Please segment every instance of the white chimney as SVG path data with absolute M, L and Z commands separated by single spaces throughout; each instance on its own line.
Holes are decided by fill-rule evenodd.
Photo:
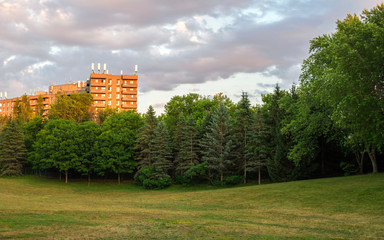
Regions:
M 100 63 L 98 63 L 98 73 L 100 73 Z
M 135 74 L 137 74 L 138 70 L 138 65 L 135 65 Z
M 94 67 L 95 67 L 93 62 L 91 65 L 92 74 L 93 72 L 94 74 Z

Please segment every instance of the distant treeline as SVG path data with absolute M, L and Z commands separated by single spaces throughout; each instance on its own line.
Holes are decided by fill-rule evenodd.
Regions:
M 113 109 L 108 108 L 95 114 L 88 110 L 93 101 L 88 94 L 60 95 L 52 106 L 47 118 L 32 115 L 28 101 L 17 102 L 12 118 L 1 118 L 0 149 L 0 167 L 2 175 L 20 175 L 23 167 L 39 172 L 47 170 L 63 173 L 67 181 L 70 174 L 90 176 L 117 174 L 119 183 L 122 175 L 147 188 L 163 188 L 173 183 L 192 184 L 200 182 L 208 182 L 215 185 L 235 184 L 265 180 L 276 182 L 336 175 L 376 172 L 383 169 L 384 123 L 384 4 L 369 10 L 365 10 L 360 17 L 349 14 L 345 20 L 337 22 L 337 31 L 330 35 L 325 35 L 311 40 L 310 55 L 303 63 L 299 86 L 293 85 L 290 90 L 281 90 L 277 85 L 272 93 L 262 95 L 262 105 L 250 106 L 247 93 L 243 92 L 240 101 L 236 104 L 221 93 L 211 98 L 195 94 L 174 97 L 165 105 L 165 113 L 157 118 L 152 107 L 143 115 L 131 111 L 118 113 Z

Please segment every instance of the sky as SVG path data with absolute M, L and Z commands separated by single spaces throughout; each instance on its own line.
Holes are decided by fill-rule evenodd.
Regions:
M 151 104 L 158 114 L 164 112 L 164 106 L 173 96 L 196 93 L 207 96 L 222 92 L 235 102 L 239 101 L 242 91 L 247 92 L 252 105 L 261 103 L 261 94 L 272 92 L 276 84 L 285 89 L 289 89 L 293 83 L 299 84 L 299 79 L 301 64 L 308 54 L 310 40 L 318 36 L 335 32 L 336 21 L 344 19 L 348 13 L 361 14 L 364 8 L 369 9 L 382 2 L 377 0 L 200 0 L 190 1 L 168 0 L 0 0 L 0 92 L 7 92 L 8 98 L 20 96 L 33 90 L 47 91 L 50 83 L 61 84 L 77 81 L 84 81 L 90 76 L 92 63 L 106 64 L 110 74 L 120 74 L 121 69 L 126 74 L 133 74 L 135 65 L 138 65 L 138 112 L 145 113 Z

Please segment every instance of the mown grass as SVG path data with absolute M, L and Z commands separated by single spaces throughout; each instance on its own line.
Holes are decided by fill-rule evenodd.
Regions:
M 85 182 L 65 183 L 59 181 L 32 176 L 9 178 L 0 178 L 0 239 L 123 239 L 306 239 L 384 239 L 384 174 L 322 179 L 275 184 L 246 186 L 217 189 L 209 186 L 189 187 L 176 186 L 160 191 L 148 191 L 129 183 L 119 185 L 112 183 L 93 183 L 89 188 Z

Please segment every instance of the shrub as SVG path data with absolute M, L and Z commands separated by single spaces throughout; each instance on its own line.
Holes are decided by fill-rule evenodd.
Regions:
M 135 176 L 135 184 L 142 186 L 146 189 L 162 189 L 167 187 L 171 185 L 171 179 L 169 175 L 160 173 L 156 171 L 157 170 L 153 167 L 144 167 L 139 170 Z

